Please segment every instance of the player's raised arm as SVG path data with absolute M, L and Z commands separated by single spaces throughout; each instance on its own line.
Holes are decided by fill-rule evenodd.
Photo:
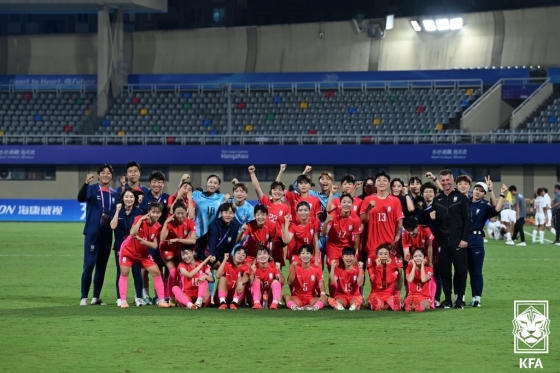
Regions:
M 77 198 L 78 202 L 86 202 L 87 200 L 87 191 L 88 187 L 92 180 L 93 180 L 94 176 L 93 174 L 87 174 L 85 182 L 82 186 L 78 194 Z
M 506 185 L 504 184 L 502 184 L 499 198 L 495 206 L 495 210 L 499 213 L 502 210 L 503 206 L 504 199 L 508 189 Z
M 248 170 L 250 174 L 252 184 L 255 189 L 257 196 L 257 200 L 258 198 L 259 202 L 264 194 L 261 188 L 255 172 L 256 170 L 255 166 L 252 165 L 248 167 Z M 277 178 L 277 180 L 280 178 L 281 174 L 280 172 Z
M 326 219 L 324 223 L 321 231 L 321 235 L 325 238 L 328 234 L 332 226 L 331 224 L 328 224 L 334 220 L 333 216 L 329 214 Z
M 293 237 L 293 233 L 289 233 L 289 229 L 291 217 L 290 215 L 286 215 L 284 218 L 284 223 L 282 226 L 282 240 L 285 245 L 288 245 L 291 241 Z
M 325 210 L 328 214 L 329 213 L 333 211 L 332 201 L 333 203 L 333 195 L 338 189 L 338 187 L 334 185 L 332 185 L 330 189 L 329 196 L 327 200 L 327 202 Z
M 329 284 L 331 285 L 335 285 L 337 281 L 336 275 L 335 274 L 335 270 L 337 266 L 337 262 L 336 260 L 332 260 L 329 274 Z
M 375 202 L 374 200 L 370 200 L 366 210 L 360 216 L 361 221 L 363 224 L 367 224 L 369 220 L 369 216 L 371 209 L 375 207 Z
M 360 261 L 358 262 L 359 274 L 357 280 L 357 284 L 360 288 L 361 287 L 364 285 L 364 263 Z
M 429 178 L 435 185 L 437 187 L 438 191 L 442 191 L 443 189 L 443 188 L 440 183 L 438 178 L 433 175 L 433 173 L 428 171 L 427 173 L 426 171 L 425 177 Z
M 289 273 L 287 281 L 288 285 L 292 285 L 294 281 L 296 276 L 295 271 L 296 273 L 297 264 L 294 260 L 290 266 Z
M 162 241 L 166 241 L 169 232 L 168 231 L 168 224 L 173 221 L 174 221 L 175 217 L 174 213 L 173 215 L 171 215 L 167 218 L 162 226 L 161 232 L 160 235 L 160 240 Z
M 281 180 L 281 178 L 287 167 L 287 164 L 281 164 L 280 167 L 280 169 L 275 181 L 280 182 Z
M 118 203 L 115 208 L 115 212 L 110 224 L 111 229 L 114 230 L 118 227 L 118 223 L 119 213 L 122 207 L 122 203 Z
M 226 264 L 229 258 L 229 253 L 225 253 L 223 262 L 222 262 L 216 272 L 216 278 L 219 279 L 223 276 Z
M 236 243 L 238 243 L 242 241 L 243 237 L 247 235 L 248 228 L 247 224 L 244 224 L 241 228 L 240 232 L 238 234 L 236 239 Z
M 207 257 L 207 258 L 191 271 L 187 271 L 185 268 L 181 267 L 180 269 L 180 273 L 184 276 L 190 279 L 197 275 L 200 270 L 210 261 L 214 260 L 214 262 L 216 258 L 212 256 Z

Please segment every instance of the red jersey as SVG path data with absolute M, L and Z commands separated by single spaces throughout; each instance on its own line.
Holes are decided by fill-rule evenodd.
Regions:
M 313 297 L 315 293 L 315 290 L 318 285 L 318 283 L 324 281 L 323 277 L 323 273 L 321 268 L 315 266 L 311 266 L 307 269 L 305 269 L 301 266 L 297 266 L 295 270 L 295 274 L 294 281 L 291 286 L 291 294 L 295 296 L 304 296 Z
M 170 195 L 168 198 L 167 207 L 168 205 L 168 211 L 171 211 L 171 208 L 177 197 L 176 195 Z M 187 219 L 188 217 L 188 212 L 190 208 L 196 209 L 196 203 L 193 199 L 192 204 L 192 208 L 188 199 L 184 199 L 184 202 L 187 208 Z
M 375 201 L 375 207 L 371 209 L 369 213 L 368 230 L 366 246 L 367 251 L 375 253 L 378 246 L 382 244 L 390 244 L 395 241 L 397 221 L 404 218 L 401 203 L 399 199 L 390 195 L 385 198 L 380 198 L 376 195 L 365 197 L 360 210 L 360 215 L 366 213 L 371 200 Z
M 180 282 L 181 288 L 184 293 L 196 293 L 198 289 L 198 284 L 196 280 L 201 276 L 206 274 L 208 272 L 212 270 L 208 265 L 204 265 L 198 273 L 191 278 L 189 278 L 181 273 L 181 268 L 189 272 L 190 272 L 196 268 L 201 262 L 195 262 L 192 266 L 184 262 L 181 262 L 178 267 L 178 272 L 180 275 Z
M 295 192 L 287 191 L 285 193 L 285 200 L 290 206 L 292 218 L 292 222 L 299 222 L 299 218 L 297 214 L 297 204 L 303 201 L 307 202 L 310 206 L 310 218 L 322 214 L 322 208 L 320 200 L 316 197 L 309 195 L 304 198 L 299 194 Z
M 315 234 L 319 234 L 321 229 L 321 224 L 319 219 L 310 216 L 307 225 L 303 226 L 299 222 L 295 223 L 292 221 L 289 227 L 289 232 L 294 235 L 290 242 L 287 254 L 288 254 L 287 258 L 289 259 L 292 255 L 297 255 L 298 248 L 305 244 L 312 245 L 310 246 L 314 247 L 314 243 L 313 239 Z
M 269 263 L 266 269 L 262 269 L 258 263 L 256 266 L 255 275 L 255 279 L 259 279 L 261 283 L 261 289 L 270 289 L 271 284 L 274 279 L 279 280 L 279 272 L 274 263 Z
M 247 257 L 256 257 L 256 249 L 257 245 L 261 245 L 265 246 L 271 250 L 272 246 L 271 244 L 275 239 L 277 235 L 276 225 L 268 221 L 267 220 L 263 226 L 259 228 L 255 219 L 247 224 L 247 230 L 244 234 L 245 239 L 243 245 L 247 250 Z
M 409 282 L 409 288 L 408 286 L 410 296 L 420 296 L 428 298 L 432 298 L 431 297 L 429 289 L 429 284 L 431 279 L 433 275 L 433 271 L 432 267 L 424 266 L 424 272 L 428 275 L 429 280 L 423 283 L 422 284 L 420 270 L 415 270 L 414 280 L 411 282 Z M 416 267 L 411 261 L 410 263 L 412 264 L 407 267 L 406 272 L 407 277 L 413 269 L 413 266 Z
M 273 203 L 272 199 L 267 196 L 263 196 L 259 199 L 258 203 L 263 205 L 267 207 L 268 211 L 268 220 L 273 223 L 276 224 L 279 229 L 281 229 L 280 224 L 279 218 L 290 214 L 290 206 L 283 202 L 276 204 Z
M 147 241 L 153 242 L 154 238 L 159 239 L 161 229 L 161 225 L 157 222 L 153 225 L 151 227 L 145 219 L 141 224 L 137 234 L 137 237 Z M 121 247 L 129 249 L 130 252 L 135 253 L 139 256 L 144 257 L 149 255 L 148 247 L 143 244 L 138 240 L 134 239 L 129 235 L 124 241 Z M 136 217 L 133 223 L 133 226 L 144 216 L 142 215 Z
M 353 266 L 351 270 L 349 271 L 344 268 L 339 267 L 335 268 L 335 276 L 337 280 L 337 295 L 354 296 L 360 296 L 360 292 L 359 287 L 357 281 L 359 274 L 359 270 L 358 266 Z
M 330 227 L 327 240 L 327 248 L 330 246 L 335 246 L 341 249 L 345 247 L 354 247 L 355 235 L 360 235 L 362 232 L 362 227 L 360 218 L 357 215 L 351 214 L 347 217 L 343 217 L 340 210 L 336 210 L 329 215 L 333 216 L 333 221 L 327 223 Z
M 242 278 L 246 273 L 249 277 L 252 272 L 249 266 L 244 263 L 240 264 L 237 268 L 230 262 L 228 261 L 225 265 L 223 276 L 226 276 L 227 281 L 228 289 L 235 289 L 237 279 Z
M 189 219 L 185 219 L 181 225 L 174 221 L 168 223 L 167 226 L 168 234 L 166 240 L 177 239 L 175 238 L 182 239 L 189 238 L 191 233 L 194 232 L 196 235 L 196 227 L 195 222 Z M 179 243 L 170 244 L 166 242 L 162 242 L 160 248 L 164 251 L 179 251 L 183 244 Z
M 407 230 L 403 230 L 402 235 L 402 245 L 403 249 L 408 249 L 411 251 L 417 248 L 423 248 L 427 250 L 429 242 L 430 243 L 435 239 L 429 227 L 422 225 L 418 225 L 418 233 L 416 237 L 411 236 Z M 428 255 L 427 251 L 425 254 Z
M 371 293 L 379 297 L 383 298 L 392 296 L 394 292 L 394 283 L 397 279 L 399 267 L 396 263 L 392 262 L 388 265 L 380 265 L 375 264 L 367 269 L 370 277 L 371 289 Z
M 356 215 L 359 216 L 361 207 L 363 200 L 358 197 L 353 197 L 353 205 L 351 211 L 351 213 Z M 334 198 L 332 202 L 332 211 L 341 211 L 341 209 L 340 198 Z

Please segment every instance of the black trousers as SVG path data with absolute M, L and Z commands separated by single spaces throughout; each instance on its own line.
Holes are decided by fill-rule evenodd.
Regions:
M 525 242 L 525 237 L 524 228 L 525 218 L 521 216 L 516 222 L 514 226 L 514 230 L 512 238 L 514 240 L 518 239 L 517 238 L 518 233 L 522 242 Z
M 438 261 L 438 266 L 442 283 L 442 289 L 446 300 L 452 301 L 452 291 L 453 289 L 458 298 L 462 300 L 465 293 L 468 270 L 468 255 L 467 248 L 460 249 L 458 246 L 460 241 L 454 241 L 448 241 L 440 245 L 440 249 Z M 454 273 L 452 277 L 452 267 L 453 265 Z
M 556 230 L 556 233 L 555 242 L 560 242 L 560 210 L 557 210 L 553 212 L 555 212 L 554 219 L 554 226 Z

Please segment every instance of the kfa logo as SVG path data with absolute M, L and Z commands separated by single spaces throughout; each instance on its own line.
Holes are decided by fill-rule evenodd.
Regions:
M 549 327 L 550 322 L 548 318 L 548 301 L 541 300 L 539 301 L 514 301 L 514 318 L 512 321 L 513 325 L 514 345 L 514 353 L 519 354 L 547 354 L 550 330 Z
M 543 369 L 543 367 L 542 362 L 540 358 L 520 358 L 519 367 L 519 368 L 524 369 L 522 368 L 528 369 L 539 368 Z

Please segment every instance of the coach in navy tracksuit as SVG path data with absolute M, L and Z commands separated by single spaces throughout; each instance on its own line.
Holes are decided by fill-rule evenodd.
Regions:
M 468 237 L 468 266 L 472 296 L 471 306 L 476 307 L 481 307 L 480 301 L 483 288 L 483 278 L 482 271 L 485 254 L 483 233 L 485 226 L 487 220 L 495 216 L 501 211 L 503 202 L 507 188 L 502 186 L 500 197 L 495 207 L 488 202 L 484 198 L 489 190 L 488 186 L 482 182 L 477 182 L 473 189 L 473 196 L 470 202 L 471 206 L 472 230 Z M 491 199 L 495 199 L 492 194 Z M 493 193 L 491 189 L 489 193 Z
M 111 211 L 116 201 L 116 192 L 108 186 L 113 178 L 113 170 L 110 164 L 103 164 L 97 169 L 99 183 L 94 185 L 88 185 L 94 178 L 94 174 L 88 174 L 85 183 L 80 190 L 77 198 L 79 202 L 86 202 L 86 223 L 83 231 L 84 237 L 84 259 L 83 270 L 81 280 L 81 300 L 80 305 L 87 305 L 88 295 L 92 280 L 92 274 L 95 267 L 93 296 L 91 305 L 106 305 L 100 298 L 100 295 L 104 280 L 107 263 L 111 252 L 112 234 L 112 230 L 110 226 Z

